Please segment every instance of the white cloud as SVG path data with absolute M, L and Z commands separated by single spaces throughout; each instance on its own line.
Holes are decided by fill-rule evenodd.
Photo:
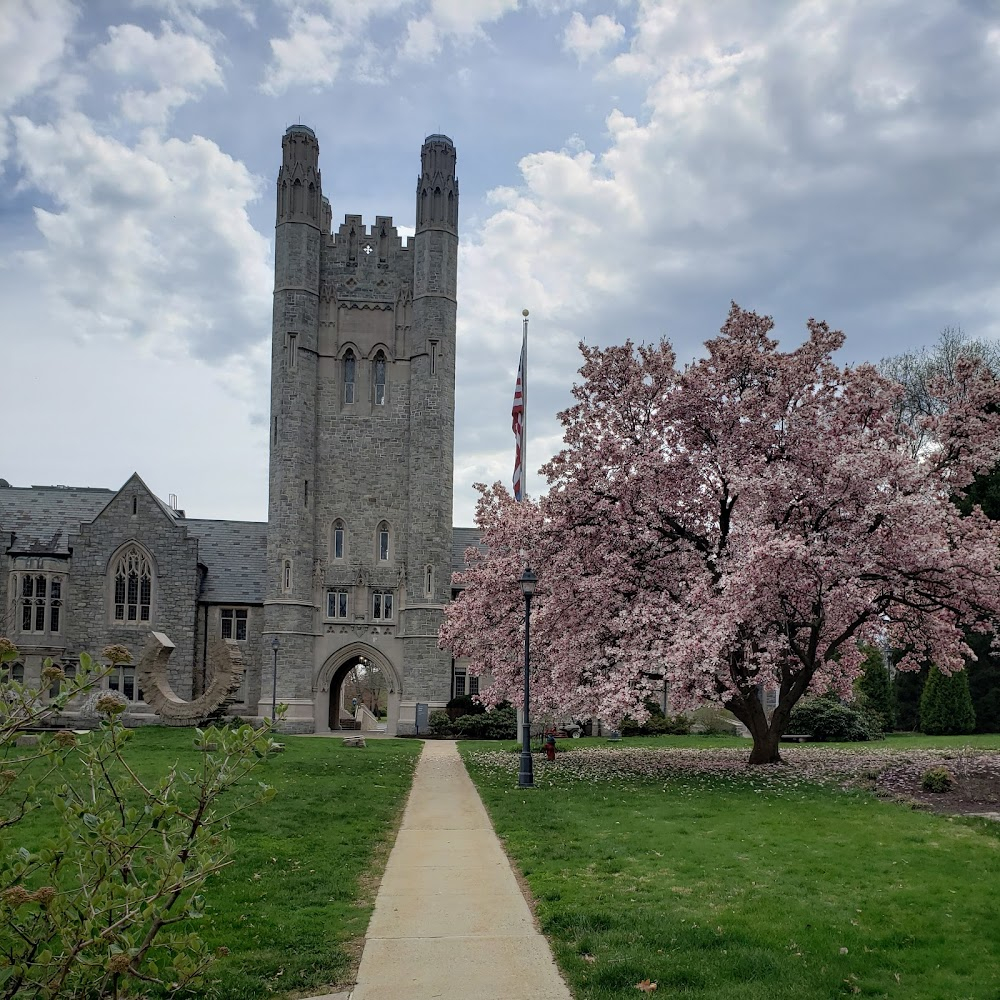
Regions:
M 6 115 L 18 102 L 55 78 L 67 50 L 69 36 L 77 18 L 77 12 L 70 0 L 5 0 L 0 5 L 0 171 L 8 152 L 8 125 Z
M 579 12 L 574 12 L 564 31 L 563 40 L 563 49 L 572 53 L 582 62 L 599 54 L 607 48 L 621 42 L 625 34 L 625 27 L 614 18 L 605 14 L 598 14 L 589 24 Z
M 178 357 L 189 353 L 209 360 L 244 354 L 265 335 L 271 279 L 268 242 L 250 225 L 246 208 L 258 195 L 261 182 L 209 140 L 196 135 L 189 140 L 163 139 L 148 129 L 133 148 L 98 132 L 90 120 L 77 113 L 43 126 L 23 117 L 14 119 L 18 162 L 28 182 L 54 200 L 55 210 L 35 208 L 36 221 L 44 246 L 24 255 L 66 328 L 90 338 L 122 337 L 138 339 L 163 356 Z
M 357 63 L 360 75 L 370 82 L 375 78 L 372 40 L 367 35 L 370 20 L 390 15 L 407 4 L 410 0 L 368 0 L 364 3 L 353 0 L 307 0 L 288 5 L 287 36 L 270 38 L 271 60 L 266 69 L 261 88 L 264 93 L 276 96 L 295 86 L 322 88 L 330 85 L 338 78 L 345 62 Z
M 205 19 L 207 15 L 226 10 L 233 10 L 241 20 L 252 27 L 257 23 L 253 0 L 133 0 L 134 6 L 150 8 L 160 11 L 173 23 L 179 27 L 186 33 L 211 41 L 218 41 L 221 33 L 209 26 Z
M 95 65 L 108 69 L 123 77 L 137 79 L 152 85 L 147 89 L 128 89 L 118 97 L 122 113 L 132 122 L 164 125 L 174 109 L 199 96 L 208 86 L 222 86 L 223 77 L 210 45 L 202 39 L 175 32 L 169 24 L 163 23 L 159 37 L 131 23 L 109 27 L 109 41 L 93 50 L 92 57 Z
M 484 37 L 484 28 L 518 9 L 520 0 L 364 0 L 294 0 L 286 4 L 288 11 L 285 37 L 270 38 L 272 58 L 266 69 L 261 90 L 270 95 L 280 95 L 295 85 L 323 89 L 345 74 L 364 82 L 383 82 L 394 73 L 393 61 L 397 56 L 409 62 L 429 62 L 437 56 L 446 42 L 466 42 Z
M 809 314 L 844 325 L 853 358 L 869 355 L 876 335 L 886 355 L 918 336 L 929 340 L 959 310 L 975 303 L 978 336 L 1000 333 L 1000 299 L 990 273 L 1000 240 L 988 222 L 1000 212 L 994 165 L 1000 157 L 999 70 L 988 28 L 973 14 L 922 7 L 903 34 L 889 29 L 905 9 L 898 4 L 804 3 L 781 8 L 693 0 L 667 5 L 649 0 L 640 6 L 630 47 L 613 65 L 626 82 L 643 86 L 639 100 L 608 111 L 603 141 L 569 139 L 562 149 L 535 152 L 520 159 L 520 184 L 492 191 L 491 212 L 463 246 L 460 285 L 460 342 L 459 412 L 502 411 L 511 388 L 495 374 L 516 367 L 518 315 L 524 305 L 532 310 L 534 413 L 529 452 L 532 467 L 543 458 L 576 365 L 575 340 L 605 343 L 670 335 L 682 357 L 691 357 L 722 321 L 731 296 L 747 307 L 778 313 L 781 336 L 798 338 Z M 482 444 L 461 431 L 457 466 L 472 467 Z M 957 63 L 941 62 L 940 41 L 946 34 Z M 924 325 L 917 335 L 910 318 L 920 314 Z M 509 469 L 501 462 L 496 477 L 509 481 Z M 986 290 L 978 299 L 960 289 Z

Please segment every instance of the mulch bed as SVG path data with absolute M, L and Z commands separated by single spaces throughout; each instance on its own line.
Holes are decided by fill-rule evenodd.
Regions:
M 926 763 L 908 763 L 889 768 L 876 778 L 876 790 L 880 794 L 905 800 L 939 813 L 966 815 L 979 814 L 992 814 L 991 818 L 1000 819 L 1000 755 L 993 754 L 973 757 L 958 756 L 936 762 L 935 766 L 945 766 L 955 780 L 951 790 L 937 793 L 925 791 L 921 786 L 922 775 L 927 769 Z
M 882 797 L 891 798 L 940 813 L 969 815 L 988 814 L 1000 821 L 1000 751 L 965 748 L 928 748 L 905 750 L 873 742 L 850 749 L 799 745 L 781 747 L 784 764 L 756 767 L 747 766 L 748 748 L 597 748 L 557 754 L 556 762 L 548 763 L 538 754 L 534 767 L 536 781 L 543 782 L 551 778 L 611 783 L 639 778 L 682 778 L 691 783 L 721 777 L 743 782 L 776 795 L 794 794 L 802 783 L 835 784 L 844 787 L 867 787 Z M 941 793 L 924 792 L 920 783 L 925 770 L 945 766 L 956 781 L 951 791 Z M 470 756 L 492 769 L 517 772 L 517 755 L 494 751 L 479 751 Z

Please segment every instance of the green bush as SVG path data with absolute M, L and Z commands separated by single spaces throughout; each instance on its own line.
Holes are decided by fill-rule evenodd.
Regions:
M 834 696 L 826 695 L 800 702 L 792 711 L 787 729 L 790 733 L 807 733 L 817 742 L 860 742 L 876 740 L 884 738 L 881 721 L 877 714 L 860 707 L 843 704 Z
M 864 698 L 868 708 L 879 715 L 882 731 L 892 731 L 896 724 L 895 692 L 881 651 L 873 647 L 865 647 L 866 658 L 863 667 L 863 672 L 858 683 L 858 690 Z
M 949 791 L 954 786 L 954 778 L 948 769 L 942 766 L 938 766 L 925 771 L 921 779 L 921 786 L 924 791 L 935 793 L 941 793 Z
M 516 738 L 516 710 L 511 706 L 506 704 L 477 715 L 463 715 L 454 720 L 451 727 L 453 734 L 460 739 L 511 740 Z
M 936 735 L 970 733 L 974 730 L 976 721 L 970 692 L 968 675 L 963 669 L 949 676 L 944 675 L 937 667 L 931 667 L 920 702 L 920 731 L 930 735 Z
M 434 711 L 429 718 L 429 728 L 431 737 L 436 738 L 446 738 L 452 735 L 452 728 L 451 721 L 445 711 Z
M 452 698 L 447 704 L 445 710 L 449 719 L 453 722 L 463 716 L 472 716 L 486 713 L 486 707 L 470 695 L 462 695 Z
M 620 730 L 623 736 L 683 735 L 688 735 L 691 730 L 691 722 L 683 713 L 675 716 L 665 716 L 661 714 L 653 714 L 644 723 L 639 724 L 629 717 L 624 718 Z

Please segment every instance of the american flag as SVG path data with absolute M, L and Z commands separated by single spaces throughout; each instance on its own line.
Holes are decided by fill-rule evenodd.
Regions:
M 522 475 L 524 432 L 524 402 L 523 387 L 524 347 L 522 347 L 514 393 L 512 412 L 512 428 L 515 438 L 515 465 L 513 477 L 513 490 L 516 501 L 520 502 L 523 498 L 523 484 Z

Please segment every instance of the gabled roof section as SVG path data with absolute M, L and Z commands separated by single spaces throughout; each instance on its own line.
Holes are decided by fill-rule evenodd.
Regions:
M 190 537 L 198 539 L 199 561 L 208 570 L 200 600 L 208 603 L 263 604 L 266 575 L 266 550 L 267 522 L 184 519 Z
M 118 491 L 113 491 L 112 495 L 105 505 L 105 509 L 115 499 L 131 486 L 138 485 L 156 504 L 169 520 L 173 523 L 183 519 L 183 515 L 179 512 L 174 510 L 153 493 L 138 473 L 134 472 Z M 103 513 L 103 507 L 100 513 Z
M 0 487 L 0 530 L 14 535 L 9 551 L 14 554 L 45 554 L 65 555 L 69 553 L 68 542 L 69 534 L 77 531 L 81 523 L 89 523 L 101 512 L 115 495 L 115 491 L 98 488 L 83 488 L 60 486 L 33 486 L 29 487 Z
M 468 547 L 475 547 L 485 554 L 487 548 L 480 540 L 480 533 L 478 528 L 465 528 L 455 527 L 453 531 L 452 560 L 452 572 L 463 572 L 467 567 L 465 560 L 465 552 Z

